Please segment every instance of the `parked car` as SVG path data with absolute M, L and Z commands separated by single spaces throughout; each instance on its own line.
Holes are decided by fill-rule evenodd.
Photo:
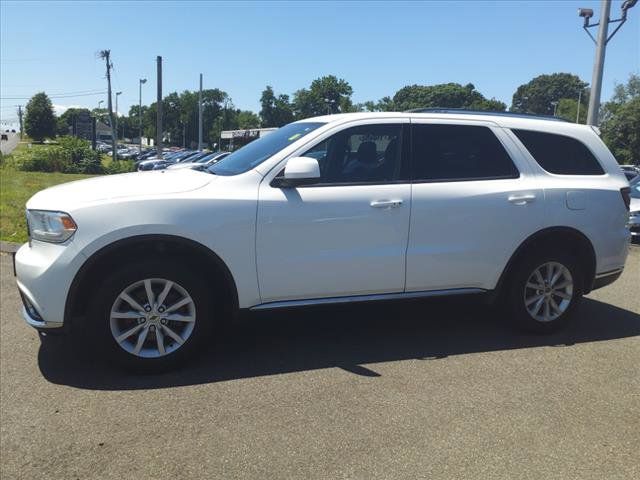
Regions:
M 630 182 L 630 208 L 629 229 L 632 236 L 632 240 L 635 242 L 640 242 L 640 175 Z
M 629 181 L 631 181 L 635 178 L 640 175 L 640 167 L 636 167 L 635 165 L 621 165 L 620 167 Z
M 29 241 L 15 255 L 15 270 L 26 322 L 42 332 L 71 332 L 100 357 L 137 369 L 164 369 L 189 358 L 204 344 L 215 325 L 228 321 L 240 310 L 266 310 L 324 304 L 467 295 L 504 304 L 514 325 L 543 334 L 558 330 L 569 321 L 583 295 L 615 281 L 623 271 L 628 252 L 630 187 L 609 150 L 590 126 L 512 114 L 457 113 L 356 113 L 316 117 L 293 123 L 248 144 L 202 172 L 185 169 L 107 176 L 64 184 L 37 193 L 27 203 Z
M 203 170 L 207 168 L 217 162 L 221 160 L 230 154 L 230 152 L 213 152 L 193 162 L 189 161 L 185 162 L 181 162 L 173 165 L 170 165 L 166 168 L 172 170 L 177 169 L 181 169 L 188 168 L 196 170 Z
M 182 151 L 170 153 L 163 155 L 163 158 L 151 158 L 138 163 L 137 168 L 138 171 L 144 171 L 153 170 L 156 165 L 162 165 L 162 169 L 163 168 L 170 164 L 176 163 L 178 161 L 189 157 L 195 155 L 200 152 L 187 150 L 182 150 Z

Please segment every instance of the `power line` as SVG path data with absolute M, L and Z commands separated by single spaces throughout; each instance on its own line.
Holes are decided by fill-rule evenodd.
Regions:
M 102 95 L 106 93 L 106 91 L 98 91 L 90 93 L 68 94 L 58 94 L 46 95 L 50 98 L 70 98 L 90 96 Z M 0 97 L 0 100 L 27 100 L 33 98 L 30 96 L 23 96 L 25 97 L 17 96 L 9 96 L 7 97 Z

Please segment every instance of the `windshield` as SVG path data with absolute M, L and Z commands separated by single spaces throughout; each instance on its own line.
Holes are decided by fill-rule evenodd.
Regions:
M 208 171 L 215 174 L 228 176 L 243 173 L 255 167 L 286 147 L 324 124 L 319 122 L 302 122 L 289 124 L 250 143 L 211 166 Z
M 631 191 L 630 195 L 634 198 L 640 198 L 640 176 L 638 176 L 630 182 Z

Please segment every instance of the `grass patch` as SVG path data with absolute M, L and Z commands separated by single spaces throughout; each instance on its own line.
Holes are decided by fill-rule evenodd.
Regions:
M 59 184 L 91 177 L 91 175 L 36 172 L 26 172 L 4 167 L 0 171 L 0 240 L 14 242 L 27 242 L 27 233 L 25 215 L 25 205 L 27 200 L 38 191 Z

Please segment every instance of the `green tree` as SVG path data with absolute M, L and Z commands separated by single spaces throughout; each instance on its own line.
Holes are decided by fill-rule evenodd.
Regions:
M 559 100 L 556 113 L 557 117 L 563 118 L 571 122 L 576 122 L 576 116 L 578 113 L 578 100 L 576 99 L 563 98 Z M 585 102 L 581 101 L 580 106 L 579 119 L 578 123 L 585 124 L 586 122 L 588 107 Z
M 393 101 L 391 97 L 386 96 L 376 102 L 371 101 L 367 101 L 362 104 L 363 110 L 368 112 L 389 111 L 393 111 L 397 110 Z
M 333 75 L 329 75 L 313 80 L 309 89 L 301 89 L 294 93 L 293 102 L 293 108 L 296 119 L 300 119 L 327 114 L 351 111 L 353 105 L 351 101 L 351 97 L 353 90 L 347 81 L 343 79 L 339 79 Z
M 583 101 L 587 101 L 588 97 L 587 83 L 582 81 L 578 76 L 568 73 L 554 73 L 549 75 L 541 75 L 536 77 L 526 84 L 520 85 L 514 94 L 512 100 L 511 111 L 516 112 L 531 113 L 545 115 L 553 115 L 554 111 L 554 106 L 551 102 L 558 102 L 562 99 L 573 99 L 577 100 L 581 91 Z
M 419 108 L 460 108 L 478 110 L 504 111 L 507 105 L 495 99 L 487 99 L 470 83 L 464 86 L 457 83 L 448 83 L 433 85 L 412 85 L 401 88 L 393 97 L 392 102 L 394 110 L 402 111 Z M 391 105 L 388 99 L 382 99 L 386 101 L 381 105 L 382 109 Z
M 267 86 L 262 93 L 260 100 L 261 106 L 260 115 L 262 127 L 268 128 L 275 127 L 280 127 L 293 121 L 294 117 L 292 107 L 288 95 L 282 94 L 276 96 L 271 86 Z
M 259 128 L 261 123 L 259 117 L 254 113 L 250 111 L 246 111 L 238 110 L 236 116 L 236 121 L 239 129 L 252 129 Z
M 640 75 L 631 75 L 627 83 L 623 85 L 617 85 L 611 101 L 604 104 L 601 127 L 603 139 L 620 164 L 640 164 Z
M 46 138 L 51 138 L 55 137 L 56 131 L 56 120 L 52 104 L 49 98 L 43 91 L 33 96 L 29 101 L 26 107 L 26 113 L 24 123 L 26 133 L 34 140 L 40 142 Z
M 56 132 L 58 136 L 63 136 L 72 134 L 74 117 L 78 114 L 84 112 L 91 113 L 89 109 L 85 108 L 72 108 L 74 107 L 66 109 L 64 113 L 57 118 L 56 123 Z

